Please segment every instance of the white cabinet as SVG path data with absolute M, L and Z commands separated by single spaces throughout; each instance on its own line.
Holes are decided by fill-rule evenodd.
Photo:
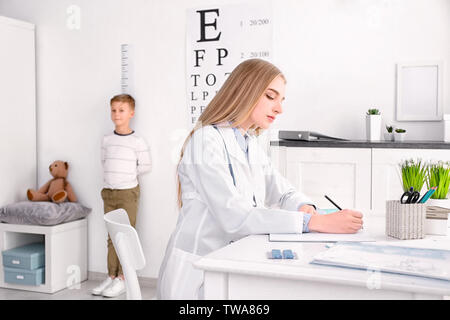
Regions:
M 441 160 L 444 161 L 450 161 L 450 150 L 424 149 L 373 149 L 372 154 L 372 202 L 373 210 L 380 211 L 385 209 L 385 204 L 386 200 L 399 200 L 403 192 L 400 165 L 404 160 L 411 159 L 415 160 L 420 159 L 424 162 Z M 426 192 L 426 182 L 421 193 Z
M 0 253 L 0 287 L 12 289 L 16 289 L 48 293 L 53 293 L 62 289 L 76 285 L 87 279 L 87 219 L 81 219 L 65 223 L 52 226 L 30 225 L 24 225 L 0 223 L 0 251 L 6 250 L 34 242 L 40 242 L 44 243 L 45 249 L 45 272 L 44 283 L 36 286 L 32 285 L 5 283 L 2 256 Z
M 1 179 L 0 188 L 0 206 L 26 199 L 26 189 L 36 187 L 36 122 L 35 93 L 35 58 L 34 25 L 0 16 L 0 41 L 1 45 L 0 56 L 0 87 L 1 105 L 0 128 L 0 148 L 1 152 L 0 163 L 0 175 Z
M 296 188 L 309 196 L 319 207 L 326 208 L 334 207 L 323 197 L 327 195 L 343 208 L 354 208 L 365 211 L 370 210 L 378 214 L 384 214 L 386 200 L 399 200 L 402 192 L 400 163 L 407 159 L 420 159 L 424 162 L 432 161 L 450 161 L 450 149 L 420 149 L 398 148 L 342 148 L 320 147 L 295 147 L 273 146 L 269 149 L 273 166 L 279 170 Z M 425 183 L 421 195 L 426 189 Z
M 345 208 L 370 209 L 371 203 L 371 149 L 363 148 L 315 148 L 271 147 L 271 157 L 273 165 L 300 191 L 306 194 L 313 200 L 315 204 L 322 208 L 331 208 L 335 207 L 329 201 L 324 198 L 324 194 L 328 196 L 336 202 L 340 207 Z

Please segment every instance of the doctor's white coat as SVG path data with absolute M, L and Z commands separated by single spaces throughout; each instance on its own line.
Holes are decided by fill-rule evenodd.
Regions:
M 249 136 L 248 155 L 248 162 L 245 154 L 238 144 L 232 128 L 219 124 L 217 129 L 212 126 L 206 126 L 196 131 L 186 146 L 178 171 L 182 194 L 183 205 L 181 209 L 175 230 L 171 236 L 159 274 L 157 293 L 159 299 L 195 299 L 202 298 L 203 272 L 193 266 L 194 262 L 202 256 L 250 234 L 287 233 L 301 233 L 303 229 L 303 213 L 297 211 L 300 205 L 313 204 L 311 200 L 301 193 L 296 191 L 286 179 L 273 169 L 267 156 L 253 136 Z M 227 151 L 231 163 L 236 185 L 230 172 Z M 255 208 L 253 198 L 255 198 L 257 206 Z

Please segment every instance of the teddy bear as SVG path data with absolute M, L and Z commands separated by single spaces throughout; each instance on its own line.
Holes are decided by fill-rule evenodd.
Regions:
M 51 201 L 55 203 L 61 203 L 67 200 L 71 202 L 76 202 L 77 199 L 73 190 L 70 184 L 66 179 L 68 172 L 69 166 L 67 162 L 57 160 L 53 162 L 49 167 L 50 173 L 54 178 L 49 181 L 38 190 L 28 189 L 27 192 L 27 196 L 28 200 L 33 201 Z

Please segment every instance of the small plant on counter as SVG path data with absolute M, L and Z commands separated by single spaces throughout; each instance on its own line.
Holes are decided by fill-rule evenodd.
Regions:
M 423 164 L 421 160 L 416 161 L 412 160 L 406 160 L 400 164 L 400 166 L 402 177 L 402 185 L 405 192 L 410 190 L 411 186 L 416 191 L 420 192 L 426 180 L 427 166 Z
M 384 140 L 387 141 L 394 141 L 394 135 L 393 130 L 394 130 L 393 126 L 390 126 L 386 125 L 386 131 L 388 131 L 384 133 Z
M 448 162 L 438 161 L 440 162 L 428 164 L 427 169 L 427 179 L 426 181 L 428 190 L 432 187 L 437 187 L 436 191 L 435 191 L 431 197 L 433 199 L 446 199 L 449 190 L 450 182 L 450 167 Z
M 374 108 L 372 109 L 368 109 L 367 114 L 368 115 L 379 115 L 381 114 L 379 110 L 379 109 Z

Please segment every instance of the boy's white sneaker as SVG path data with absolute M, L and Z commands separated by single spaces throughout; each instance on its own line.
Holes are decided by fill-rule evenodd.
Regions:
M 106 288 L 112 284 L 113 280 L 112 278 L 108 276 L 101 284 L 96 287 L 92 289 L 91 293 L 94 295 L 102 295 L 102 293 Z
M 104 290 L 103 289 L 102 295 L 105 297 L 116 297 L 126 292 L 125 283 L 126 282 L 118 277 L 116 277 L 112 282 L 112 284 Z

